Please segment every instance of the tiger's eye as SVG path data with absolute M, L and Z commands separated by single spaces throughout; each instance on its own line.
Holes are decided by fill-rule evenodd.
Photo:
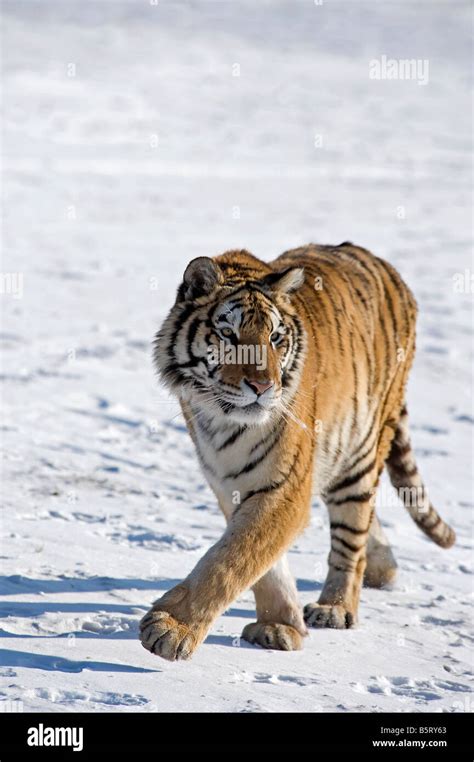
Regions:
M 221 329 L 222 336 L 229 337 L 233 335 L 233 333 L 232 329 L 228 327 L 225 327 Z
M 276 332 L 275 332 L 271 334 L 270 339 L 270 341 L 273 343 L 277 343 L 280 339 L 281 341 L 282 336 L 280 333 Z

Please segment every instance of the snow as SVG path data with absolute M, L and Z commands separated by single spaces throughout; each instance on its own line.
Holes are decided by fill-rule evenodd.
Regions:
M 5 708 L 48 711 L 401 711 L 472 711 L 472 509 L 473 505 L 472 292 L 455 288 L 454 275 L 470 278 L 469 233 L 471 214 L 469 91 L 469 4 L 409 2 L 206 2 L 3 2 L 3 250 L 3 272 L 23 274 L 22 288 L 3 293 L 3 508 L 1 526 L 1 611 L 0 696 Z M 172 302 L 183 269 L 192 257 L 245 247 L 266 260 L 305 242 L 338 243 L 349 238 L 393 262 L 415 292 L 420 308 L 418 348 L 408 398 L 416 454 L 435 506 L 459 535 L 450 552 L 436 547 L 417 530 L 384 480 L 377 503 L 399 564 L 399 577 L 392 591 L 363 590 L 359 626 L 351 631 L 311 631 L 301 652 L 269 652 L 239 640 L 243 626 L 254 619 L 253 594 L 245 592 L 217 622 L 191 662 L 169 663 L 149 655 L 137 640 L 137 623 L 152 601 L 186 575 L 222 532 L 225 524 L 199 468 L 177 404 L 157 384 L 151 364 L 151 340 Z M 316 599 L 325 577 L 329 541 L 325 508 L 315 499 L 312 524 L 289 553 L 303 604 Z M 369 80 L 369 60 L 382 57 L 429 59 L 429 82 Z

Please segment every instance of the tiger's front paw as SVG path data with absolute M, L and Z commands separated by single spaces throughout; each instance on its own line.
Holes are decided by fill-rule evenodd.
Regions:
M 242 638 L 247 641 L 253 644 L 257 644 L 265 648 L 270 649 L 288 651 L 301 649 L 303 644 L 302 636 L 296 629 L 289 625 L 273 623 L 262 623 L 257 622 L 246 625 L 242 633 Z
M 165 611 L 151 609 L 143 618 L 140 623 L 140 639 L 143 647 L 152 653 L 168 660 L 189 659 L 200 641 L 189 626 L 178 621 L 170 614 Z
M 304 620 L 309 627 L 318 628 L 324 628 L 347 629 L 352 628 L 356 623 L 356 617 L 342 605 L 332 605 L 313 603 L 309 603 L 304 608 L 303 614 Z

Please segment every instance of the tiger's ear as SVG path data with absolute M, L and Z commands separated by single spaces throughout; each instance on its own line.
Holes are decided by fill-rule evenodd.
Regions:
M 290 293 L 295 291 L 303 285 L 305 277 L 304 270 L 302 267 L 290 267 L 282 271 L 271 273 L 263 278 L 262 281 L 263 286 L 272 291 L 277 291 L 281 293 Z
M 215 288 L 223 283 L 223 277 L 221 269 L 218 266 L 211 258 L 202 256 L 193 259 L 188 265 L 184 273 L 183 280 L 178 292 L 178 298 L 188 300 L 192 300 L 205 295 L 211 294 Z

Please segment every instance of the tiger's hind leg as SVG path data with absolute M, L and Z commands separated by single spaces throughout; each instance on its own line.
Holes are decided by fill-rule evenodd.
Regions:
M 371 463 L 371 467 L 349 476 L 331 488 L 325 496 L 330 518 L 331 542 L 331 549 L 328 560 L 329 570 L 323 589 L 318 602 L 307 604 L 304 609 L 304 618 L 307 625 L 313 627 L 325 627 L 343 629 L 352 627 L 357 621 L 360 593 L 366 567 L 367 546 L 373 513 L 373 506 L 376 482 L 375 459 Z
M 393 582 L 396 576 L 397 568 L 397 563 L 385 534 L 375 513 L 369 530 L 366 553 L 367 559 L 367 563 L 364 576 L 364 585 L 368 587 L 381 588 L 386 586 Z
M 302 638 L 307 632 L 298 602 L 296 585 L 288 565 L 286 555 L 283 555 L 276 563 L 252 588 L 255 596 L 257 613 L 257 622 L 247 624 L 242 633 L 243 639 L 269 649 L 282 650 L 298 650 L 302 648 Z

